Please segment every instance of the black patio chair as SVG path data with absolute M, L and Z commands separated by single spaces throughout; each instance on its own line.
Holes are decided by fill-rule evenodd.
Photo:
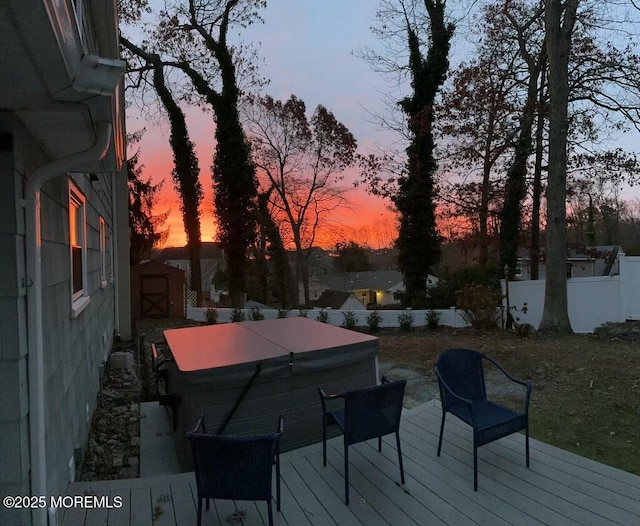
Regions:
M 277 510 L 280 511 L 280 469 L 279 446 L 281 435 L 283 431 L 283 417 L 279 418 L 277 431 L 273 433 L 247 436 L 235 435 L 215 435 L 206 433 L 203 416 L 201 416 L 194 431 L 187 433 L 187 438 L 191 442 L 198 495 L 197 524 L 200 526 L 202 514 L 202 501 L 206 499 L 206 509 L 209 510 L 209 499 L 262 500 L 267 501 L 269 526 L 273 526 L 272 497 L 272 477 L 274 464 L 276 471 L 276 496 Z
M 526 464 L 529 468 L 529 435 L 528 418 L 531 384 L 514 378 L 508 373 L 493 359 L 478 351 L 467 349 L 449 349 L 442 352 L 437 358 L 435 368 L 439 383 L 442 411 L 442 417 L 437 455 L 440 456 L 446 413 L 449 412 L 456 416 L 473 428 L 474 468 L 474 491 L 477 491 L 477 448 L 521 430 L 525 430 L 526 450 Z M 510 380 L 526 388 L 526 393 L 522 411 L 513 410 L 501 404 L 488 400 L 487 396 L 483 364 L 484 360 L 490 362 Z
M 323 465 L 326 466 L 326 450 L 327 426 L 337 425 L 343 433 L 344 453 L 345 502 L 349 506 L 349 473 L 348 446 L 374 438 L 378 438 L 378 450 L 381 451 L 383 436 L 395 433 L 402 485 L 405 481 L 399 434 L 400 420 L 406 380 L 391 382 L 384 376 L 380 385 L 357 390 L 348 391 L 338 394 L 327 395 L 322 388 L 318 386 L 323 412 Z M 343 406 L 335 410 L 327 410 L 326 400 L 343 399 Z

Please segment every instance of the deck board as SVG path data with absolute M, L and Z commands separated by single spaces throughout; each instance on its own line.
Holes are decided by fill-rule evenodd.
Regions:
M 276 526 L 360 526 L 469 525 L 474 526 L 605 525 L 627 526 L 640 523 L 640 478 L 531 439 L 531 468 L 525 466 L 524 437 L 518 434 L 479 448 L 479 492 L 473 492 L 473 463 L 472 434 L 467 426 L 453 417 L 447 416 L 441 458 L 436 455 L 441 412 L 439 404 L 432 402 L 403 413 L 401 433 L 406 484 L 401 486 L 394 436 L 384 438 L 382 452 L 377 451 L 377 440 L 350 447 L 350 507 L 344 504 L 344 461 L 341 437 L 328 441 L 328 466 L 322 467 L 322 445 L 317 443 L 282 455 L 282 512 L 273 511 Z M 88 492 L 122 498 L 122 509 L 65 510 L 61 524 L 67 526 L 104 524 L 121 526 L 156 525 L 185 526 L 195 524 L 197 492 L 193 472 L 139 479 L 75 483 L 70 486 L 68 495 L 83 495 Z M 264 502 L 215 501 L 208 512 L 203 510 L 204 524 L 229 526 L 228 519 L 238 510 L 244 513 L 245 526 L 267 524 L 267 508 Z

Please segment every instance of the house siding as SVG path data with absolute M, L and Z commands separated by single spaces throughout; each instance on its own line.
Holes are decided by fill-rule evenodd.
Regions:
M 24 279 L 24 215 L 18 204 L 21 197 L 22 178 L 16 166 L 14 151 L 0 151 L 0 274 L 2 278 L 0 282 L 0 409 L 0 483 L 0 492 L 4 495 L 29 494 L 29 460 L 26 331 L 26 291 Z M 27 524 L 30 517 L 27 513 L 0 507 L 0 524 Z M 0 112 L 0 132 L 14 135 L 13 116 L 7 112 Z
M 87 293 L 90 297 L 90 304 L 76 317 L 72 317 L 68 213 L 69 178 L 58 177 L 45 184 L 42 190 L 42 236 L 43 266 L 43 326 L 45 346 L 45 390 L 47 394 L 45 415 L 47 471 L 47 488 L 51 495 L 63 494 L 69 481 L 69 462 L 74 456 L 74 449 L 80 447 L 84 450 L 99 389 L 99 367 L 107 357 L 113 342 L 114 324 L 114 292 L 112 282 L 102 287 L 99 229 L 99 216 L 103 217 L 108 227 L 113 229 L 112 212 L 108 205 L 112 190 L 111 176 L 98 175 L 102 180 L 101 191 L 94 190 L 86 174 L 73 174 L 73 182 L 86 196 Z M 105 274 L 110 274 L 110 261 Z
M 99 216 L 103 216 L 113 236 L 113 220 L 110 202 L 114 183 L 111 175 L 97 175 L 102 181 L 101 191 L 94 190 L 87 175 L 72 176 L 86 196 L 88 293 L 92 299 L 86 309 L 73 319 L 71 313 L 71 284 L 68 213 L 68 176 L 57 177 L 43 185 L 41 198 L 44 369 L 47 488 L 48 495 L 63 495 L 69 482 L 69 462 L 78 446 L 84 450 L 90 426 L 89 417 L 95 407 L 99 386 L 98 369 L 112 347 L 113 339 L 115 302 L 113 282 L 102 286 L 99 229 Z M 35 140 L 29 135 L 16 116 L 8 112 L 0 112 L 0 131 L 13 136 L 13 151 L 0 151 L 0 304 L 0 442 L 0 492 L 4 495 L 30 495 L 30 463 L 28 365 L 28 336 L 26 294 L 28 280 L 25 269 L 25 230 L 22 192 L 27 175 L 48 161 Z M 29 511 L 9 510 L 0 505 L 0 524 L 31 524 Z M 107 277 L 111 271 L 111 260 L 107 258 Z

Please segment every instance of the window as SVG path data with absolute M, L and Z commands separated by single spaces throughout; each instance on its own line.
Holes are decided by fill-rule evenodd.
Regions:
M 71 283 L 72 303 L 72 312 L 73 316 L 77 316 L 86 306 L 89 300 L 87 288 L 86 247 L 86 214 L 85 197 L 73 183 L 70 183 L 69 192 L 69 216 L 70 250 Z
M 516 265 L 514 271 L 514 277 L 522 277 L 523 275 L 523 262 L 519 260 L 519 261 L 516 262 Z
M 101 286 L 106 287 L 108 282 L 107 281 L 107 228 L 105 220 L 101 215 L 99 218 L 99 227 L 100 249 L 100 264 Z

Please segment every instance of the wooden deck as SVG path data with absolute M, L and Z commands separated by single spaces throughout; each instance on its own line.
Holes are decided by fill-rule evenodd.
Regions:
M 399 483 L 400 477 L 393 437 L 389 436 L 378 454 L 376 440 L 350 448 L 351 506 L 344 506 L 342 443 L 340 437 L 329 442 L 327 468 L 322 468 L 321 443 L 284 454 L 282 458 L 282 511 L 274 514 L 275 524 L 292 526 L 315 525 L 323 526 L 378 525 L 406 526 L 417 525 L 554 525 L 640 525 L 640 477 L 586 459 L 534 440 L 531 444 L 531 468 L 525 468 L 524 437 L 517 434 L 479 449 L 479 492 L 473 491 L 471 430 L 453 417 L 447 417 L 441 458 L 436 457 L 437 441 L 441 413 L 437 401 L 403 412 L 401 435 L 406 478 L 404 488 Z M 63 517 L 62 526 L 137 525 L 192 525 L 196 523 L 195 482 L 192 472 L 170 476 L 114 481 L 72 483 L 69 495 L 95 494 L 123 498 L 119 509 L 68 509 Z M 225 526 L 267 524 L 265 503 L 239 502 L 215 501 L 202 524 Z M 244 521 L 234 520 L 233 513 L 244 512 Z

